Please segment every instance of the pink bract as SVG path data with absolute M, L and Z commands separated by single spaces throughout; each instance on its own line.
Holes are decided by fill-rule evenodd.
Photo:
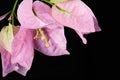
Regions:
M 35 1 L 33 4 L 33 8 L 35 11 L 38 17 L 42 18 L 40 19 L 47 23 L 50 24 L 41 29 L 45 30 L 44 31 L 49 41 L 50 45 L 50 47 L 46 47 L 44 41 L 42 41 L 40 35 L 39 38 L 38 40 L 34 40 L 35 42 L 35 49 L 41 52 L 46 55 L 51 56 L 57 56 L 64 55 L 68 55 L 69 53 L 66 49 L 66 39 L 64 33 L 64 26 L 58 23 L 52 18 L 51 14 L 51 10 L 49 6 L 39 1 Z
M 32 7 L 33 0 L 23 0 L 20 4 L 17 11 L 18 19 L 21 25 L 21 27 L 35 29 L 42 27 L 46 25 L 47 24 L 42 21 L 35 15 L 33 10 Z
M 46 55 L 51 56 L 56 56 L 67 55 L 71 54 L 66 50 L 66 46 L 67 42 L 66 44 L 66 39 L 64 35 L 64 27 L 62 25 L 58 24 L 50 24 L 52 25 L 48 25 L 44 30 L 47 35 L 48 41 L 49 39 L 50 46 L 48 47 L 46 47 L 44 41 L 40 40 L 42 39 L 40 38 L 37 40 L 35 40 L 35 49 L 41 52 Z
M 86 44 L 87 42 L 87 41 L 84 37 L 83 35 L 86 34 L 97 31 L 100 31 L 100 29 L 98 25 L 97 21 L 93 13 L 90 9 L 90 8 L 87 7 L 87 5 L 85 5 L 82 1 L 78 0 L 68 0 L 68 1 L 56 4 L 52 7 L 52 15 L 56 21 L 57 21 L 65 26 L 66 26 L 75 30 L 82 39 L 83 43 Z M 66 10 L 64 11 L 60 10 L 59 8 Z M 60 8 L 55 7 L 57 6 Z
M 12 44 L 11 48 L 12 46 L 12 51 L 11 53 L 9 52 L 4 48 L 0 45 L 0 50 L 2 62 L 3 77 L 7 75 L 9 73 L 15 71 L 25 76 L 27 72 L 30 68 L 31 67 L 34 55 L 34 51 L 33 36 L 32 31 L 30 30 L 20 28 L 20 29 L 16 35 L 15 36 L 13 40 Z

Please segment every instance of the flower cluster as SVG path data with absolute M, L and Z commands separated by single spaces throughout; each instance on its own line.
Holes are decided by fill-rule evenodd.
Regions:
M 2 62 L 3 77 L 7 75 L 9 73 L 13 71 L 15 71 L 25 76 L 27 72 L 31 67 L 34 56 L 34 49 L 35 49 L 44 54 L 50 56 L 56 56 L 67 55 L 71 54 L 67 51 L 66 46 L 66 39 L 64 33 L 64 26 L 68 27 L 76 31 L 77 34 L 79 35 L 85 45 L 87 41 L 83 35 L 101 30 L 99 26 L 96 18 L 90 8 L 84 3 L 80 0 L 40 0 L 42 1 L 35 0 L 37 1 L 29 0 L 23 0 L 19 5 L 17 9 L 17 18 L 20 24 L 20 25 L 14 26 L 14 21 L 15 11 L 18 0 L 16 0 L 12 11 L 5 14 L 6 15 L 0 16 L 0 21 L 6 17 L 7 15 L 11 13 L 8 26 L 3 27 L 3 28 L 0 32 L 0 50 Z M 53 7 L 48 6 L 47 4 L 51 5 Z

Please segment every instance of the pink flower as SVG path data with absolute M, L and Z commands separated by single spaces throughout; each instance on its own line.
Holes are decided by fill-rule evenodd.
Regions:
M 97 31 L 100 31 L 100 29 L 97 22 L 96 18 L 90 8 L 81 1 L 79 0 L 67 0 L 67 1 L 59 3 L 56 3 L 52 8 L 52 15 L 56 21 L 57 21 L 63 25 L 68 27 L 74 29 L 82 39 L 83 43 L 86 44 L 87 42 L 87 41 L 84 37 L 83 35 L 86 34 Z
M 46 28 L 43 28 L 44 32 L 45 32 L 46 36 L 48 39 L 48 43 L 49 47 L 46 47 L 45 43 L 43 41 L 40 37 L 36 40 L 35 41 L 35 49 L 41 52 L 46 55 L 51 56 L 56 56 L 65 55 L 69 55 L 69 53 L 66 49 L 66 39 L 64 35 L 64 27 L 62 25 L 58 24 L 53 24 L 46 26 Z
M 92 33 L 93 32 L 99 31 L 101 30 L 98 24 L 97 20 L 95 16 L 91 10 L 86 4 L 79 0 L 50 0 L 50 3 L 53 4 L 52 9 L 47 5 L 39 1 L 32 2 L 34 1 L 32 0 L 23 0 L 20 4 L 18 8 L 17 13 L 18 21 L 20 22 L 20 26 L 15 27 L 15 26 L 10 24 L 2 29 L 0 32 L 0 51 L 2 60 L 3 76 L 5 76 L 9 73 L 13 71 L 15 71 L 25 76 L 28 71 L 31 67 L 34 56 L 34 49 L 35 49 L 44 54 L 50 56 L 56 56 L 67 55 L 71 54 L 67 51 L 66 46 L 67 43 L 66 40 L 64 33 L 64 26 L 66 26 L 75 30 L 81 38 L 84 44 L 88 43 L 84 36 L 84 34 Z M 4 14 L 6 15 L 0 16 L 0 21 L 4 19 L 9 13 Z M 12 14 L 12 20 L 14 23 L 14 19 Z
M 70 53 L 66 50 L 66 39 L 64 35 L 64 27 L 60 24 L 55 21 L 52 17 L 51 14 L 51 10 L 49 6 L 39 1 L 34 1 L 36 2 L 32 3 L 32 0 L 23 0 L 23 2 L 19 5 L 18 12 L 18 19 L 22 27 L 23 26 L 24 28 L 31 29 L 29 28 L 37 29 L 37 30 L 34 42 L 35 44 L 35 49 L 41 52 L 46 55 L 53 56 L 58 56 L 68 54 Z M 28 19 L 34 19 L 34 21 L 32 21 L 37 23 L 38 20 L 39 18 L 39 20 L 38 24 L 40 24 L 40 25 L 32 25 L 32 24 L 29 25 L 30 20 Z M 25 11 L 30 12 L 29 17 L 29 18 L 25 16 L 27 15 L 29 15 L 25 13 L 27 12 Z M 41 24 L 40 22 L 44 22 L 47 25 L 41 25 Z M 34 12 L 34 17 L 33 14 L 33 10 Z M 37 19 L 34 18 L 38 17 L 37 18 Z M 25 15 L 24 17 L 22 16 Z M 26 24 L 23 23 L 28 23 Z
M 19 30 L 18 27 L 13 27 L 10 23 L 9 26 L 6 27 L 1 30 L 0 35 L 0 50 L 2 62 L 3 77 L 7 75 L 9 73 L 13 71 L 15 71 L 25 76 L 28 70 L 30 69 L 32 62 L 34 54 L 34 50 L 33 37 L 33 33 L 32 35 L 31 30 L 20 28 Z

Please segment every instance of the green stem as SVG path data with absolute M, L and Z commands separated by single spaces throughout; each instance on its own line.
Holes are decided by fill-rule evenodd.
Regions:
M 19 0 L 16 0 L 11 13 L 12 21 L 12 25 L 14 25 L 14 17 L 15 11 L 18 1 Z

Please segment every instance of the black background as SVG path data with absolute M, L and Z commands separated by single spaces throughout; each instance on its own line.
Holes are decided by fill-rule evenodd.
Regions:
M 108 69 L 109 67 L 105 66 L 112 60 L 105 60 L 108 56 L 106 58 L 106 55 L 110 55 L 109 52 L 112 48 L 114 44 L 112 39 L 114 36 L 115 35 L 111 34 L 116 26 L 115 25 L 113 22 L 114 19 L 113 14 L 115 12 L 113 6 L 113 1 L 111 5 L 110 1 L 106 3 L 101 0 L 81 0 L 84 2 L 91 8 L 98 20 L 98 22 L 102 31 L 86 35 L 84 36 L 87 38 L 88 42 L 86 45 L 84 45 L 79 37 L 72 29 L 66 28 L 65 29 L 65 33 L 67 40 L 67 47 L 68 51 L 72 54 L 70 56 L 66 56 L 52 57 L 46 56 L 39 52 L 35 51 L 35 55 L 31 69 L 28 72 L 26 76 L 27 77 L 24 77 L 19 74 L 15 72 L 13 72 L 7 75 L 6 77 L 2 78 L 2 66 L 0 63 L 0 80 L 2 79 L 5 80 L 25 80 L 29 79 L 31 80 L 35 79 L 39 80 L 43 78 L 52 78 L 57 77 L 58 79 L 62 77 L 72 77 L 76 78 L 76 77 L 82 80 L 88 80 L 86 79 L 96 80 L 103 79 L 103 77 L 106 77 L 108 72 L 112 71 Z M 11 10 L 15 0 L 0 0 L 0 15 L 2 15 L 10 10 Z M 7 25 L 7 19 L 6 19 L 0 22 L 0 28 L 1 28 L 5 25 Z M 113 25 L 115 27 L 112 29 Z M 22 1 L 20 0 L 19 0 L 20 2 Z

